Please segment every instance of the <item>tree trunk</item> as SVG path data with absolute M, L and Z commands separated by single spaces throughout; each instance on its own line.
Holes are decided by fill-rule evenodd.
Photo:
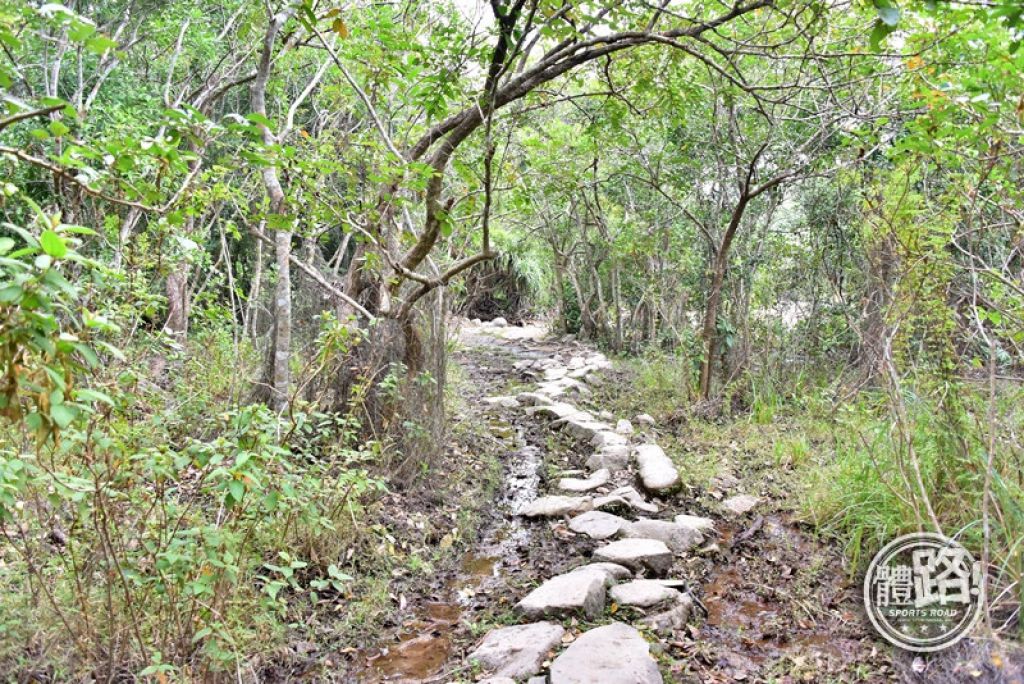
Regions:
M 718 350 L 719 341 L 717 331 L 717 316 L 721 298 L 722 289 L 728 265 L 730 247 L 737 232 L 746 208 L 753 195 L 745 191 L 741 195 L 733 212 L 721 243 L 714 255 L 711 286 L 709 291 L 703 323 L 702 335 L 705 343 L 705 353 L 702 362 L 699 388 L 700 398 L 705 399 L 710 398 L 714 365 Z
M 279 230 L 275 236 L 275 255 L 278 273 L 274 302 L 274 319 L 275 323 L 272 350 L 273 355 L 272 382 L 273 393 L 272 403 L 274 410 L 281 410 L 287 405 L 290 381 L 291 317 L 291 284 L 289 259 L 291 252 L 291 238 L 293 234 L 289 231 Z
M 168 316 L 163 330 L 177 341 L 183 341 L 187 334 L 189 316 L 188 273 L 189 265 L 183 262 L 167 276 L 166 285 L 166 293 L 168 301 Z

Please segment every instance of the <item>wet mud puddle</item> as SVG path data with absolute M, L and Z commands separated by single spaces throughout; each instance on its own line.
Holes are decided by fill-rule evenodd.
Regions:
M 715 645 L 713 652 L 703 654 L 705 662 L 720 673 L 724 673 L 738 681 L 761 681 L 770 673 L 792 674 L 804 668 L 809 677 L 829 662 L 853 658 L 860 645 L 857 641 L 840 637 L 829 608 L 845 593 L 841 578 L 822 588 L 821 581 L 811 581 L 823 551 L 785 518 L 767 515 L 741 531 L 729 526 L 721 531 L 721 543 L 728 549 L 732 559 L 714 572 L 710 581 L 703 586 L 702 600 L 707 612 L 701 630 L 701 640 Z M 818 591 L 808 590 L 808 586 L 819 587 Z M 842 578 L 841 571 L 832 577 Z
M 513 448 L 505 455 L 501 490 L 492 521 L 486 526 L 479 542 L 461 558 L 457 571 L 440 593 L 445 599 L 425 604 L 413 618 L 405 622 L 398 643 L 367 657 L 369 670 L 363 682 L 431 682 L 437 677 L 452 654 L 454 634 L 459 627 L 463 611 L 472 606 L 478 593 L 486 592 L 493 583 L 500 581 L 503 572 L 518 567 L 521 549 L 531 543 L 530 531 L 515 514 L 536 497 L 540 481 L 539 474 L 543 455 L 539 448 L 527 444 L 521 427 L 494 418 L 490 423 L 491 431 L 495 436 L 509 441 Z

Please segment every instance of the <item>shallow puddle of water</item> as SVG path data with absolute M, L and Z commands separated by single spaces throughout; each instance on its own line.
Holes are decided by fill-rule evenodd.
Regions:
M 494 576 L 496 572 L 496 567 L 499 560 L 498 556 L 485 556 L 470 552 L 464 556 L 461 567 L 463 571 L 467 574 L 474 577 L 487 577 Z
M 396 677 L 424 679 L 436 673 L 446 661 L 451 651 L 451 642 L 445 635 L 424 634 L 406 639 L 372 662 L 372 666 L 375 670 L 386 677 Z

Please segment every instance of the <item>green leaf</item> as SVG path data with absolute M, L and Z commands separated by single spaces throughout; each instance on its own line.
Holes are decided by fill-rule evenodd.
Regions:
M 228 488 L 231 496 L 236 502 L 241 502 L 245 492 L 245 484 L 240 480 L 233 480 L 229 482 Z
M 40 243 L 44 252 L 52 257 L 59 259 L 64 257 L 67 253 L 67 247 L 63 239 L 55 232 L 51 230 L 45 230 L 40 237 Z
M 2 237 L 0 240 L 0 254 L 5 254 L 13 248 L 15 244 L 14 240 L 8 237 Z
M 79 413 L 75 407 L 64 404 L 53 406 L 50 407 L 50 418 L 57 426 L 63 429 L 72 423 Z
M 58 120 L 54 120 L 49 125 L 49 129 L 53 136 L 58 137 L 65 135 L 70 131 L 70 128 L 62 122 Z
M 92 401 L 99 402 L 114 406 L 114 400 L 106 394 L 95 390 L 85 389 L 79 389 L 74 392 L 75 399 L 79 401 Z
M 86 49 L 95 54 L 101 55 L 117 46 L 117 43 L 113 40 L 105 36 L 98 35 L 91 38 L 85 43 Z

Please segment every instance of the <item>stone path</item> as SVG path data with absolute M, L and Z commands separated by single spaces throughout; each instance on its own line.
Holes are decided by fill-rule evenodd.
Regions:
M 653 440 L 654 421 L 648 415 L 638 415 L 632 421 L 600 411 L 597 415 L 577 407 L 574 398 L 592 396 L 591 387 L 612 364 L 603 354 L 580 348 L 575 354 L 515 362 L 516 370 L 535 385 L 513 396 L 488 397 L 486 403 L 522 413 L 570 437 L 577 445 L 590 449 L 585 471 L 565 473 L 552 491 L 526 503 L 515 513 L 529 519 L 564 519 L 569 532 L 602 541 L 589 558 L 580 556 L 577 568 L 547 579 L 521 598 L 515 608 L 522 624 L 498 628 L 487 633 L 467 658 L 468 664 L 482 669 L 488 682 L 654 684 L 664 681 L 642 630 L 662 632 L 684 627 L 694 603 L 683 582 L 667 577 L 676 559 L 714 534 L 714 520 L 682 513 L 667 521 L 656 517 L 680 486 L 680 477 L 670 457 Z M 592 621 L 607 617 L 609 603 L 636 608 L 637 625 L 616 621 L 586 631 L 561 651 L 564 629 L 552 620 L 575 618 Z

